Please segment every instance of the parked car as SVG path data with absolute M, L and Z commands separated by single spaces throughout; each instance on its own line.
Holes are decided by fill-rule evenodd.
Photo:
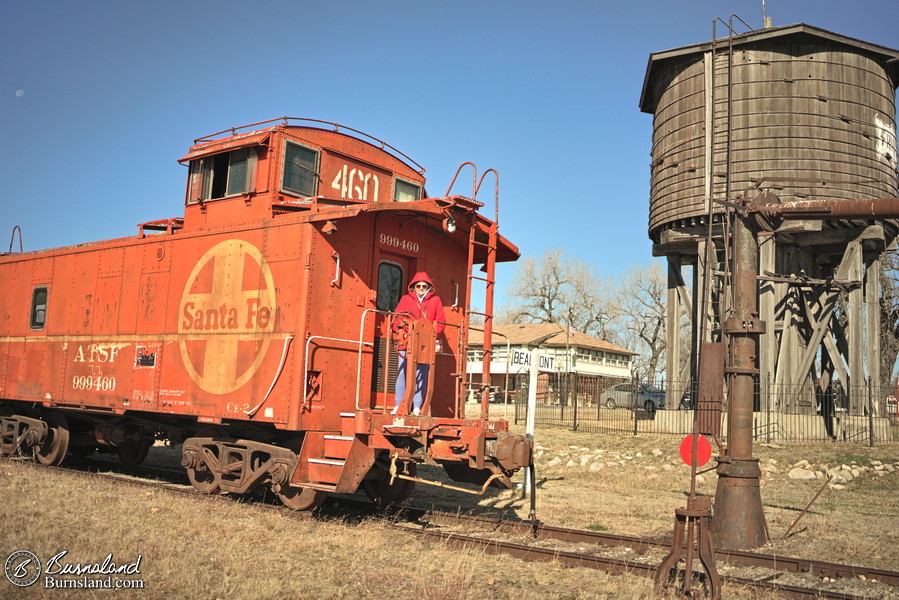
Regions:
M 500 386 L 489 386 L 489 403 L 503 403 L 505 398 L 505 390 Z M 481 398 L 480 391 L 481 388 L 473 386 L 468 390 L 468 402 L 473 403 L 479 403 Z M 512 394 L 514 391 L 510 389 L 510 402 L 512 399 Z
M 663 409 L 665 404 L 665 391 L 645 383 L 622 383 L 610 387 L 603 395 L 605 406 L 611 410 L 619 407 L 628 408 L 642 407 L 648 412 L 653 413 L 658 409 Z

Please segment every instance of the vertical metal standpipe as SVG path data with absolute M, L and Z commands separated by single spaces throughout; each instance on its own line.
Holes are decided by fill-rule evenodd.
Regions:
M 867 411 L 868 417 L 869 447 L 874 447 L 875 443 L 874 420 L 874 414 L 873 391 L 872 387 L 874 383 L 869 376 L 867 379 L 868 402 Z
M 715 547 L 728 550 L 740 550 L 760 547 L 767 542 L 766 524 L 760 496 L 760 470 L 758 461 L 752 454 L 752 435 L 755 383 L 759 372 L 756 365 L 760 336 L 765 330 L 765 323 L 758 318 L 758 297 L 757 274 L 758 248 L 749 215 L 737 214 L 733 229 L 733 315 L 724 322 L 724 331 L 730 340 L 730 363 L 725 370 L 729 383 L 727 446 L 724 456 L 718 456 L 718 478 L 712 527 Z

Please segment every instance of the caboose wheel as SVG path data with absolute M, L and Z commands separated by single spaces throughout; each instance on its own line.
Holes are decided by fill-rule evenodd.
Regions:
M 47 423 L 49 430 L 47 437 L 41 445 L 35 448 L 35 457 L 41 464 L 49 466 L 57 466 L 62 463 L 68 450 L 70 436 L 67 422 L 63 414 L 57 411 L 53 411 L 46 414 L 42 419 Z
M 372 469 L 377 471 L 377 478 L 363 480 L 362 487 L 368 497 L 382 510 L 393 507 L 405 501 L 412 494 L 416 482 L 404 479 L 395 478 L 392 484 L 390 483 L 389 466 L 380 460 Z M 416 477 L 417 465 L 413 462 L 398 463 L 398 473 L 412 477 Z
M 143 462 L 146 458 L 150 449 L 153 444 L 153 440 L 145 438 L 138 440 L 129 440 L 116 448 L 118 457 L 125 466 L 131 467 L 136 466 Z
M 188 479 L 194 488 L 202 493 L 211 494 L 219 492 L 220 488 L 213 473 L 209 470 L 209 466 L 204 463 L 194 467 L 186 467 L 186 471 Z M 199 429 L 195 434 L 195 437 L 209 437 L 213 438 L 222 433 L 219 429 L 211 427 Z M 214 455 L 215 459 L 219 458 Z
M 196 470 L 189 467 L 186 471 L 188 479 L 193 487 L 202 493 L 211 494 L 218 492 L 220 488 L 215 479 L 214 475 L 207 470 Z
M 282 485 L 279 491 L 275 492 L 277 496 L 285 506 L 293 510 L 306 511 L 312 511 L 323 503 L 327 496 L 327 492 L 316 490 L 309 488 L 295 487 L 291 487 L 287 485 Z
M 278 486 L 272 486 L 273 491 L 285 506 L 293 510 L 308 511 L 312 511 L 323 503 L 327 496 L 327 492 L 301 487 L 291 487 L 286 482 Z M 284 447 L 287 448 L 297 454 L 301 451 L 304 437 L 296 437 L 284 443 Z

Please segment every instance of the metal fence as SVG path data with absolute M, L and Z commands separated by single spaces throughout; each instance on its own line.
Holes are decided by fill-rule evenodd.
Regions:
M 697 386 L 683 382 L 624 382 L 604 378 L 562 373 L 542 374 L 538 380 L 535 424 L 543 426 L 562 426 L 578 431 L 635 435 L 648 434 L 666 434 L 683 435 L 696 431 L 726 434 L 727 391 L 724 382 L 706 386 L 700 391 Z M 844 386 L 838 381 L 824 387 L 817 385 L 790 386 L 773 384 L 757 385 L 754 401 L 754 440 L 778 443 L 827 440 L 861 442 L 871 444 L 899 441 L 899 413 L 893 389 L 883 390 L 874 385 Z M 515 423 L 524 423 L 527 416 L 527 380 L 517 389 L 509 389 L 509 401 L 514 404 Z

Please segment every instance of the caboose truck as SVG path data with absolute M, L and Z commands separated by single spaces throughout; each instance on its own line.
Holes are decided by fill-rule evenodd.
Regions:
M 496 223 L 478 214 L 475 185 L 471 196 L 426 197 L 423 172 L 412 160 L 379 140 L 350 136 L 335 124 L 287 117 L 229 130 L 198 139 L 180 161 L 189 167 L 184 217 L 143 223 L 137 236 L 44 251 L 0 255 L 0 417 L 0 454 L 33 451 L 39 463 L 58 465 L 68 453 L 115 452 L 128 465 L 142 462 L 155 438 L 183 442 L 183 465 L 194 487 L 205 492 L 245 493 L 266 485 L 289 507 L 310 511 L 330 492 L 351 493 L 360 487 L 383 506 L 405 500 L 418 480 L 415 466 L 429 456 L 455 480 L 478 484 L 480 493 L 490 484 L 511 485 L 510 475 L 531 463 L 531 442 L 507 433 L 507 422 L 488 420 L 486 392 L 477 417 L 465 417 L 467 337 L 473 278 L 486 280 L 486 329 L 490 329 L 494 263 L 517 259 L 517 248 L 497 233 Z M 421 416 L 410 415 L 412 380 L 397 415 L 391 414 L 397 355 L 393 339 L 394 309 L 413 272 L 428 271 L 447 307 L 442 353 L 435 351 L 434 327 L 424 319 L 407 325 L 409 364 L 432 364 L 430 380 Z M 472 275 L 483 264 L 487 277 Z

